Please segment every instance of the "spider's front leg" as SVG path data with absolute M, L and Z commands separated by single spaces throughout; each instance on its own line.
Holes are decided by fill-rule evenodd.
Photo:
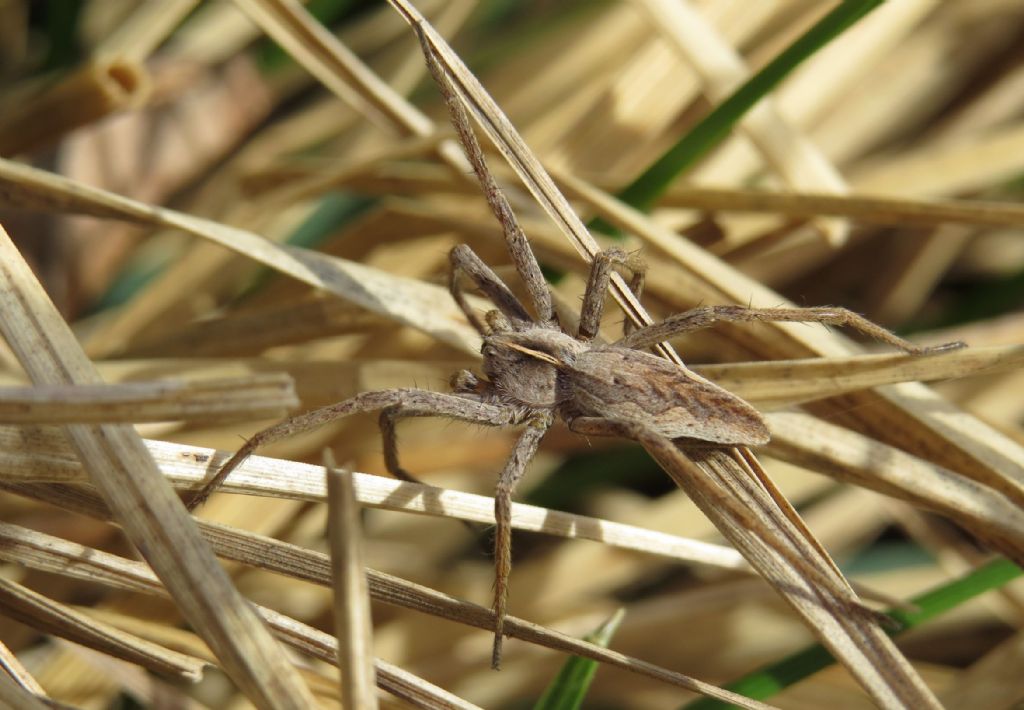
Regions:
M 401 466 L 398 458 L 397 424 L 400 419 L 414 417 L 437 416 L 490 426 L 505 426 L 515 424 L 522 419 L 517 409 L 503 405 L 484 402 L 471 396 L 423 391 L 416 391 L 417 396 L 405 398 L 382 409 L 379 419 L 379 425 L 382 436 L 385 464 L 389 473 L 400 480 L 418 483 L 417 479 Z
M 535 455 L 541 441 L 553 422 L 553 414 L 549 411 L 541 411 L 534 415 L 517 441 L 496 486 L 495 499 L 495 515 L 496 523 L 494 549 L 495 565 L 495 590 L 493 610 L 495 617 L 495 634 L 492 650 L 492 668 L 499 669 L 501 659 L 505 617 L 507 612 L 508 580 L 511 569 L 511 513 L 512 495 L 529 462 Z
M 646 266 L 636 254 L 630 254 L 618 247 L 612 247 L 598 253 L 593 260 L 581 308 L 577 339 L 589 342 L 595 338 L 599 330 L 605 302 L 611 279 L 612 268 L 616 266 L 624 267 L 632 273 L 629 289 L 639 298 L 643 288 Z M 628 334 L 630 324 L 627 319 L 625 328 Z
M 394 389 L 365 392 L 343 401 L 288 418 L 253 435 L 186 504 L 190 511 L 203 504 L 230 474 L 260 447 L 302 432 L 312 430 L 341 418 L 359 413 L 386 409 L 399 416 L 404 412 L 412 412 L 411 416 L 437 416 L 498 427 L 515 422 L 516 413 L 510 408 L 494 405 L 457 395 L 418 389 Z M 384 431 L 386 438 L 390 432 Z
M 508 581 L 511 570 L 511 509 L 513 493 L 528 464 L 535 455 L 541 441 L 553 422 L 553 412 L 549 410 L 538 410 L 526 415 L 527 426 L 518 439 L 496 484 L 494 507 L 496 525 L 494 544 L 495 574 L 495 591 L 493 605 L 495 620 L 495 633 L 492 651 L 492 667 L 498 669 L 501 658 L 505 618 L 507 613 Z M 399 462 L 396 429 L 399 420 L 406 417 L 438 415 L 436 403 L 406 401 L 383 409 L 379 419 L 384 443 L 384 455 L 388 472 L 400 480 L 416 482 L 415 478 L 404 469 Z M 524 418 L 521 408 L 496 404 L 484 404 L 478 401 L 450 395 L 445 396 L 454 400 L 461 400 L 462 404 L 455 404 L 446 409 L 443 416 L 497 426 L 520 423 Z M 474 388 L 480 384 L 471 373 L 463 372 L 456 375 L 455 382 Z
M 531 323 L 531 317 L 522 304 L 509 288 L 485 262 L 467 245 L 462 244 L 454 247 L 449 254 L 450 265 L 449 280 L 449 289 L 453 298 L 476 330 L 482 335 L 486 335 L 491 331 L 466 301 L 459 277 L 465 273 L 473 282 L 511 322 L 520 328 Z
M 719 322 L 813 322 L 828 325 L 849 327 L 870 337 L 912 354 L 930 354 L 965 347 L 964 343 L 958 341 L 931 347 L 922 347 L 905 340 L 858 314 L 841 307 L 779 308 L 756 308 L 728 305 L 698 307 L 669 317 L 660 322 L 637 330 L 619 340 L 615 344 L 623 347 L 639 349 L 650 347 L 677 335 L 709 327 Z

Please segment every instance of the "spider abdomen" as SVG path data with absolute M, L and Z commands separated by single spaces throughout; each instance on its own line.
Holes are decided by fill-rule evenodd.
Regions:
M 560 387 L 574 416 L 598 417 L 641 425 L 669 438 L 687 438 L 725 445 L 757 445 L 767 443 L 770 436 L 764 421 L 756 409 L 742 399 L 691 372 L 647 352 L 612 346 L 594 348 L 580 353 L 571 367 L 560 373 Z

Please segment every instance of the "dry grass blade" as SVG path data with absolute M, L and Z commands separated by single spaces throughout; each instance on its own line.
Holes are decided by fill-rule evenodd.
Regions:
M 33 567 L 138 591 L 162 593 L 151 572 L 142 564 L 14 526 L 1 526 L 0 531 L 0 555 Z M 200 528 L 218 554 L 228 559 L 326 586 L 331 586 L 330 562 L 327 555 L 246 531 L 215 523 L 198 521 Z M 669 684 L 754 710 L 764 710 L 770 706 L 658 666 L 511 616 L 506 619 L 506 632 L 509 636 L 567 653 L 593 659 Z M 490 631 L 494 625 L 493 614 L 489 609 L 381 572 L 366 570 L 370 594 L 373 599 Z M 94 495 L 83 490 L 60 486 L 4 485 L 8 490 L 47 501 L 82 514 L 102 518 L 109 517 L 103 505 Z M 260 613 L 287 640 L 316 641 L 316 646 L 302 648 L 331 663 L 336 661 L 336 641 L 328 634 L 310 629 L 271 610 L 262 609 Z M 386 680 L 381 663 L 377 662 L 378 681 Z M 381 682 L 381 687 L 393 692 L 391 688 Z
M 279 648 L 236 590 L 197 532 L 180 500 L 164 481 L 138 435 L 127 425 L 70 425 L 64 429 L 81 463 L 128 535 L 166 585 L 185 616 L 210 645 L 234 681 L 258 706 L 280 708 L 309 706 L 312 699 Z M 33 381 L 48 385 L 99 384 L 99 376 L 6 233 L 0 228 L 0 330 Z
M 331 556 L 336 637 L 338 641 L 338 665 L 341 672 L 343 707 L 352 710 L 362 709 L 375 710 L 378 706 L 374 683 L 372 648 L 373 630 L 363 562 L 361 525 L 351 471 L 336 469 L 329 451 L 324 453 L 326 495 L 328 510 L 328 524 L 327 535 Z
M 45 697 L 46 692 L 6 644 L 0 642 L 0 675 L 8 676 L 24 689 L 34 695 Z
M 805 414 L 787 412 L 767 415 L 773 441 L 767 446 L 772 455 L 847 482 L 866 487 L 938 512 L 958 522 L 1013 559 L 1024 560 L 1024 511 L 1015 502 L 996 491 L 976 483 L 949 470 L 863 435 Z
M 126 357 L 139 357 L 151 360 L 177 356 L 188 357 L 188 364 L 203 356 L 213 357 L 259 353 L 276 345 L 307 342 L 325 334 L 343 334 L 368 331 L 395 325 L 392 320 L 336 298 L 317 295 L 270 306 L 255 313 L 243 313 L 211 318 L 189 324 L 173 332 L 131 343 L 126 350 L 118 354 L 121 361 Z
M 3 542 L 0 555 L 5 561 L 33 569 L 66 576 L 127 591 L 166 595 L 166 591 L 154 573 L 143 563 L 91 548 L 43 533 L 7 523 L 0 523 L 0 538 Z
M 938 148 L 932 146 L 925 150 L 911 151 L 853 172 L 851 180 L 855 190 L 871 194 L 913 195 L 925 197 L 974 192 L 993 184 L 1012 179 L 1024 166 L 1020 148 L 1024 143 L 1024 127 L 1015 124 L 1008 127 L 993 131 L 967 144 L 955 144 Z
M 737 479 L 734 466 L 740 455 L 735 451 L 692 451 L 689 458 L 668 441 L 655 439 L 642 442 L 651 454 L 763 576 L 771 583 L 812 627 L 832 654 L 848 668 L 881 708 L 942 708 L 937 699 L 877 622 L 860 605 L 850 587 L 820 546 L 815 542 L 787 502 L 776 493 L 752 456 L 744 456 L 749 475 Z
M 949 707 L 1011 706 L 1019 697 L 1024 589 L 1009 558 L 1024 563 L 1023 316 L 1014 313 L 1024 272 L 1024 188 L 1015 178 L 1024 157 L 1024 3 L 849 0 L 827 3 L 674 0 L 481 2 L 477 0 L 394 0 L 393 4 L 282 0 L 80 3 L 58 20 L 26 0 L 0 1 L 0 128 L 22 120 L 20 135 L 0 130 L 0 218 L 100 374 L 83 384 L 33 382 L 0 336 L 0 575 L 122 633 L 207 663 L 198 685 L 12 621 L 1 623 L 0 707 L 112 707 L 127 697 L 142 707 L 239 707 L 253 704 L 231 677 L 256 672 L 245 652 L 229 672 L 202 639 L 207 633 L 138 554 L 63 431 L 65 425 L 103 432 L 136 422 L 146 451 L 128 460 L 143 498 L 189 495 L 289 402 L 285 373 L 304 413 L 381 390 L 523 398 L 533 379 L 513 377 L 480 347 L 501 328 L 490 296 L 459 309 L 444 288 L 453 271 L 469 298 L 483 291 L 458 254 L 471 249 L 538 321 L 550 293 L 561 334 L 611 346 L 626 323 L 660 321 L 700 306 L 844 306 L 925 346 L 960 339 L 971 347 L 922 358 L 893 353 L 819 324 L 729 323 L 670 337 L 692 372 L 753 406 L 768 445 L 748 450 L 662 452 L 677 487 L 625 429 L 573 433 L 568 398 L 512 497 L 535 505 L 503 505 L 524 433 L 416 416 L 394 426 L 363 412 L 261 447 L 192 524 L 320 705 L 340 706 L 339 655 L 360 638 L 333 627 L 336 582 L 323 532 L 329 525 L 323 451 L 350 462 L 366 563 L 349 563 L 372 601 L 374 653 L 354 651 L 381 707 L 479 708 L 530 704 L 570 653 L 598 671 L 587 702 L 633 710 L 679 707 L 700 690 L 730 706 L 758 707 L 694 679 L 739 679 L 752 668 L 786 667 L 767 690 L 763 672 L 730 687 L 781 707 L 930 706 L 913 672 Z M 633 211 L 612 196 L 723 125 L 701 119 L 749 73 L 768 67 L 739 94 L 746 97 L 837 9 L 879 6 L 809 58 L 665 193 Z M 610 247 L 647 266 L 642 293 L 622 308 L 590 289 L 595 251 Z M 486 667 L 499 619 L 488 607 L 509 537 L 513 551 L 503 672 Z M 828 640 L 847 665 L 795 681 L 815 632 Z M 629 610 L 610 651 L 576 640 L 625 603 Z M 189 551 L 171 567 L 193 588 Z M 399 463 L 426 486 L 385 478 Z M 617 233 L 587 235 L 576 215 Z M 878 633 L 894 634 L 911 670 Z M 199 599 L 217 617 L 234 612 Z M 619 377 L 610 394 L 635 389 Z
M 10 708 L 20 708 L 26 710 L 53 710 L 55 704 L 17 682 L 16 678 L 3 671 L 0 675 L 0 704 Z M 58 708 L 63 707 L 56 704 Z
M 209 421 L 248 418 L 277 418 L 298 405 L 290 376 L 270 373 L 248 377 L 186 382 L 137 382 L 117 384 L 62 386 L 43 386 L 28 388 L 0 388 L 0 421 L 5 423 L 32 424 L 147 422 L 198 419 Z
M 92 649 L 58 639 L 54 652 L 67 660 L 67 665 L 74 669 L 103 678 L 104 682 L 120 687 L 122 693 L 143 707 L 153 707 L 171 705 L 182 710 L 204 710 L 209 706 L 191 699 L 188 694 L 189 686 L 158 677 L 139 666 Z M 127 618 L 122 615 L 109 620 L 115 626 Z M 198 639 L 195 643 L 209 655 L 208 649 Z M 130 632 L 131 628 L 121 629 Z
M 968 668 L 960 682 L 941 697 L 949 708 L 990 707 L 1013 707 L 1019 704 L 1023 696 L 1020 680 L 1020 670 L 1024 661 L 1024 636 L 1020 631 L 1002 643 Z
M 383 690 L 417 707 L 445 710 L 479 710 L 477 706 L 399 667 L 376 658 L 373 664 L 377 685 Z M 336 664 L 339 652 L 337 639 L 326 633 L 267 608 L 258 608 L 261 614 L 282 640 L 295 648 L 323 661 Z
M 286 47 L 295 59 L 337 96 L 399 134 L 407 136 L 428 137 L 436 130 L 431 120 L 362 62 L 354 53 L 332 35 L 299 3 L 292 0 L 234 0 L 271 37 Z M 460 176 L 467 168 L 464 156 L 450 139 L 437 143 L 437 152 L 454 170 Z
M 820 405 L 822 411 L 840 419 L 850 420 L 885 442 L 905 448 L 912 453 L 932 459 L 958 473 L 997 490 L 1016 501 L 1024 501 L 1019 479 L 1024 472 L 1024 448 L 985 423 L 945 401 L 922 385 L 915 383 L 905 383 L 884 388 L 856 392 L 832 399 Z M 776 307 L 786 302 L 780 296 L 692 243 L 677 238 L 674 233 L 594 187 L 570 175 L 560 173 L 559 180 L 575 196 L 593 206 L 598 213 L 613 224 L 633 233 L 673 259 L 687 272 L 697 277 L 693 283 L 701 285 L 704 291 L 695 295 L 710 302 L 747 302 L 754 306 Z M 743 340 L 766 356 L 847 355 L 856 347 L 840 335 L 818 328 L 809 328 L 799 324 L 764 324 L 764 338 L 753 339 L 748 336 Z M 737 332 L 723 325 L 722 331 Z
M 1024 359 L 1024 346 L 1003 346 L 983 348 L 966 348 L 931 357 L 924 357 L 902 353 L 859 355 L 844 357 L 738 363 L 693 367 L 694 371 L 761 408 L 778 408 L 887 384 L 920 381 L 924 382 L 998 373 L 1019 367 Z
M 742 558 L 731 548 L 679 537 L 628 525 L 516 503 L 513 507 L 512 523 L 515 528 L 575 539 L 591 539 L 612 546 L 662 556 L 683 562 L 733 570 L 745 568 Z M 356 499 L 360 505 L 405 511 L 491 524 L 495 522 L 492 498 L 364 473 L 354 473 Z M 88 479 L 55 430 L 0 427 L 0 460 L 4 465 L 2 479 L 12 482 L 49 482 L 81 483 Z M 323 467 L 253 455 L 226 479 L 223 490 L 228 492 L 323 502 L 325 494 Z M 147 441 L 151 454 L 171 482 L 182 489 L 193 490 L 230 455 L 226 452 L 160 441 Z
M 127 591 L 166 596 L 166 591 L 149 568 L 144 564 L 38 532 L 0 522 L 0 558 L 26 567 Z M 455 708 L 472 708 L 476 707 L 425 681 L 388 663 L 376 660 L 377 684 L 398 697 L 414 700 L 422 707 Z M 257 611 L 280 638 L 296 648 L 332 664 L 337 664 L 337 641 L 329 635 L 272 610 L 256 605 Z M 249 559 L 254 565 L 257 560 Z
M 821 193 L 770 192 L 765 190 L 712 188 L 687 186 L 671 188 L 658 203 L 664 206 L 696 209 L 712 212 L 762 212 L 778 214 L 793 218 L 807 218 L 823 214 L 842 216 L 867 223 L 924 226 L 951 224 L 1020 228 L 1024 224 L 1024 208 L 1015 203 L 973 200 L 918 199 L 856 194 L 846 195 L 833 195 Z
M 403 669 L 383 661 L 377 661 L 377 673 L 387 671 L 389 683 L 386 689 L 393 695 L 404 700 L 414 706 L 434 710 L 482 710 L 478 706 L 450 693 L 443 691 L 432 686 L 413 674 Z
M 422 330 L 444 342 L 475 354 L 479 348 L 479 338 L 452 302 L 446 290 L 416 280 L 398 277 L 364 265 L 295 247 L 275 244 L 254 233 L 172 210 L 146 204 L 0 158 L 0 200 L 13 207 L 59 210 L 138 222 L 176 229 L 211 241 L 312 286 L 323 289 L 374 312 L 384 314 L 400 322 Z
M 132 14 L 109 35 L 95 51 L 96 56 L 107 57 L 119 57 L 138 62 L 144 62 L 152 53 L 196 7 L 200 0 L 172 0 L 159 3 L 139 5 Z
M 24 586 L 5 579 L 0 579 L 0 612 L 29 626 L 138 664 L 157 672 L 171 675 L 190 682 L 197 682 L 202 676 L 203 661 L 171 650 L 120 631 L 112 626 L 92 618 L 87 614 L 50 599 Z

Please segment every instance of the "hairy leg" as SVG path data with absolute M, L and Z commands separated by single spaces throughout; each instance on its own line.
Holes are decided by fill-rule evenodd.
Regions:
M 518 440 L 498 481 L 495 494 L 495 515 L 496 523 L 494 549 L 495 565 L 495 592 L 493 609 L 495 617 L 495 634 L 492 652 L 492 667 L 497 670 L 500 665 L 508 591 L 508 580 L 511 569 L 511 513 L 512 495 L 529 462 L 534 456 L 542 439 L 554 420 L 550 413 L 546 412 L 531 420 Z
M 287 437 L 322 426 L 337 419 L 361 412 L 373 411 L 388 408 L 415 410 L 421 413 L 498 426 L 514 423 L 515 413 L 509 409 L 450 394 L 418 389 L 392 389 L 361 393 L 349 399 L 289 418 L 257 433 L 244 444 L 188 502 L 187 507 L 192 510 L 198 507 L 222 484 L 226 477 L 260 447 Z
M 636 255 L 632 255 L 617 247 L 612 247 L 597 254 L 592 263 L 581 309 L 577 339 L 589 342 L 596 336 L 598 332 L 610 281 L 613 266 L 623 266 L 632 272 L 630 288 L 638 298 L 643 286 L 645 267 L 642 261 Z
M 532 322 L 531 317 L 524 307 L 508 287 L 493 270 L 477 256 L 467 244 L 454 246 L 449 255 L 450 262 L 449 289 L 453 298 L 474 327 L 484 336 L 491 331 L 469 305 L 461 287 L 459 277 L 461 273 L 467 275 L 473 282 L 518 329 Z
M 439 64 L 428 46 L 424 43 L 424 52 L 429 69 L 445 102 L 452 123 L 481 187 L 488 204 L 501 226 L 509 253 L 529 293 L 531 301 L 541 323 L 553 325 L 557 323 L 552 299 L 539 265 L 507 199 L 497 184 L 488 168 L 482 151 L 473 131 L 468 114 L 459 99 L 444 68 Z
M 618 341 L 616 345 L 632 348 L 647 348 L 676 335 L 708 327 L 720 322 L 814 322 L 829 325 L 850 327 L 868 336 L 912 354 L 922 354 L 939 352 L 965 346 L 961 341 L 932 347 L 920 347 L 903 339 L 860 315 L 841 307 L 784 308 L 750 308 L 739 306 L 724 305 L 720 306 L 703 306 L 671 316 L 660 322 L 637 330 Z

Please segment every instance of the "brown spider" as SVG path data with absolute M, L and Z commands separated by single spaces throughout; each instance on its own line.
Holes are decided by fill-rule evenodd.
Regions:
M 201 504 L 236 467 L 263 445 L 359 412 L 378 411 L 387 470 L 400 480 L 416 480 L 398 464 L 396 422 L 403 417 L 436 416 L 491 426 L 525 425 L 500 476 L 495 491 L 495 634 L 491 665 L 499 667 L 511 561 L 511 499 L 516 486 L 550 426 L 559 418 L 579 434 L 621 437 L 671 445 L 679 439 L 721 446 L 761 445 L 771 438 L 763 418 L 750 404 L 709 381 L 646 350 L 671 337 L 723 321 L 799 321 L 848 326 L 911 353 L 920 354 L 963 346 L 956 343 L 922 349 L 844 308 L 795 308 L 761 309 L 732 306 L 702 306 L 633 331 L 611 344 L 595 343 L 613 268 L 621 266 L 633 273 L 631 288 L 639 296 L 644 272 L 639 260 L 616 247 L 600 253 L 592 263 L 576 334 L 560 327 L 541 269 L 507 201 L 489 171 L 466 114 L 435 58 L 425 50 L 429 65 L 444 98 L 463 147 L 491 207 L 502 226 L 512 260 L 527 290 L 534 317 L 498 276 L 465 244 L 451 250 L 450 293 L 482 338 L 483 378 L 464 370 L 451 378 L 452 393 L 407 388 L 363 392 L 347 400 L 287 419 L 254 435 L 189 502 L 192 509 Z M 482 318 L 469 306 L 459 281 L 464 274 L 497 307 Z

